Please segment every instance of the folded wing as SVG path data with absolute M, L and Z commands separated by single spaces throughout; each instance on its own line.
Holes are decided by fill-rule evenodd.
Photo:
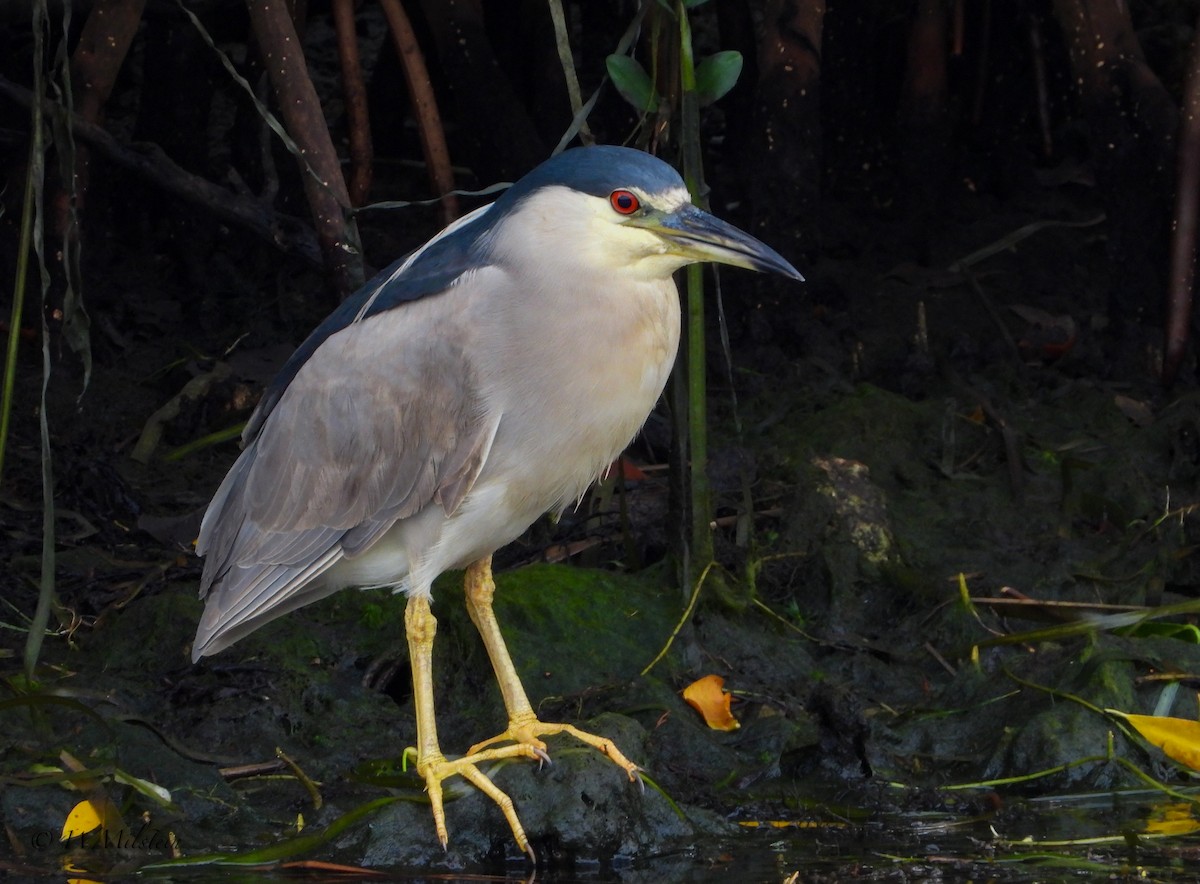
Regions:
M 200 592 L 207 602 L 193 649 L 193 658 L 216 652 L 270 620 L 337 590 L 317 578 L 341 559 L 364 553 L 395 523 L 435 505 L 452 514 L 470 488 L 486 458 L 499 417 L 487 414 L 472 365 L 469 338 L 438 328 L 427 301 L 376 315 L 331 334 L 299 369 L 214 496 L 203 521 L 196 552 L 206 557 Z

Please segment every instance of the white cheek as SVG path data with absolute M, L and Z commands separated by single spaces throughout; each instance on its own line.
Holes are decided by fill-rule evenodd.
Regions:
M 669 252 L 669 243 L 663 239 L 642 229 L 602 217 L 593 219 L 589 226 L 587 258 L 598 270 L 614 273 L 620 272 L 628 274 L 638 281 L 660 281 L 670 277 L 677 270 L 691 261 Z
M 578 193 L 562 188 L 548 188 L 536 195 L 536 203 L 510 216 L 497 241 L 499 249 L 530 272 L 547 279 L 562 273 L 573 279 L 586 272 L 607 276 L 619 274 L 637 281 L 661 281 L 686 264 L 687 260 L 668 253 L 668 243 L 656 235 L 625 223 L 627 219 L 614 211 L 607 200 Z M 680 204 L 686 201 L 686 191 L 681 189 L 676 196 Z

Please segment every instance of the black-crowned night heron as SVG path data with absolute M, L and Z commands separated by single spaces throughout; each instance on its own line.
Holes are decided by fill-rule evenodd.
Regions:
M 491 554 L 523 533 L 542 514 L 572 506 L 633 438 L 660 396 L 676 356 L 681 308 L 672 273 L 688 263 L 711 261 L 802 278 L 790 264 L 766 245 L 693 206 L 682 180 L 671 167 L 646 153 L 619 147 L 588 147 L 565 152 L 534 169 L 495 202 L 460 219 L 358 291 L 311 334 L 268 388 L 243 434 L 245 448 L 217 491 L 203 520 L 196 551 L 206 557 L 200 591 L 207 601 L 193 647 L 193 659 L 219 651 L 271 620 L 347 586 L 388 587 L 408 594 L 405 625 L 411 660 L 417 728 L 417 771 L 426 784 L 439 840 L 447 845 L 441 782 L 460 774 L 499 804 L 521 849 L 532 853 L 511 801 L 478 767 L 485 761 L 514 757 L 548 760 L 543 737 L 565 732 L 604 753 L 634 780 L 639 769 L 608 740 L 566 724 L 540 722 L 527 699 L 492 610 Z M 436 623 L 430 608 L 431 583 L 441 572 L 465 567 L 466 603 L 493 665 L 508 716 L 508 728 L 453 760 L 443 756 L 436 733 L 431 659 Z

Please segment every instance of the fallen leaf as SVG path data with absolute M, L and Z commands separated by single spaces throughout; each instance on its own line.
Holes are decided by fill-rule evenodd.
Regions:
M 1046 328 L 1052 328 L 1061 323 L 1064 317 L 1060 317 L 1038 308 L 1020 304 L 1009 305 L 1009 310 L 1031 325 Z
M 1071 350 L 1076 340 L 1077 333 L 1074 319 L 1068 315 L 1053 315 L 1040 309 L 1024 305 L 1010 305 L 1009 309 L 1028 323 L 1029 327 L 1018 342 L 1020 349 L 1028 355 L 1036 356 L 1048 361 L 1053 361 Z
M 386 877 L 387 873 L 377 870 L 360 866 L 347 865 L 318 860 L 303 860 L 282 863 L 279 867 L 283 869 L 322 872 L 327 873 L 327 877 L 340 876 L 355 877 Z
M 1171 802 L 1152 807 L 1146 821 L 1144 830 L 1147 834 L 1173 836 L 1192 834 L 1200 830 L 1200 822 L 1193 813 L 1193 806 L 1188 802 Z
M 1106 711 L 1124 718 L 1150 743 L 1158 747 L 1169 757 L 1186 765 L 1195 770 L 1200 770 L 1200 721 L 1160 716 L 1153 716 L 1130 714 L 1111 709 Z
M 848 824 L 843 821 L 797 820 L 739 820 L 738 825 L 747 828 L 764 828 L 785 829 L 789 828 L 812 829 L 847 828 Z
M 1114 402 L 1120 411 L 1139 428 L 1145 428 L 1151 426 L 1155 421 L 1154 415 L 1150 407 L 1147 403 L 1117 393 L 1114 397 Z
M 627 481 L 643 481 L 648 478 L 647 474 L 638 466 L 622 456 L 617 458 L 607 471 L 607 475 L 613 475 L 614 473 Z
M 99 807 L 90 800 L 86 799 L 77 803 L 69 813 L 62 830 L 60 840 L 66 841 L 89 833 L 103 826 L 107 829 L 103 807 Z
M 731 731 L 739 728 L 740 724 L 732 714 L 730 706 L 733 695 L 723 690 L 724 680 L 721 676 L 710 674 L 695 681 L 686 687 L 682 693 L 683 698 L 702 715 L 707 725 L 714 730 Z

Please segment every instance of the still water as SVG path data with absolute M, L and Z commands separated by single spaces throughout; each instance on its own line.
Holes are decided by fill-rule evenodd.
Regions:
M 137 859 L 101 872 L 80 852 L 68 877 L 78 880 L 110 881 L 134 878 L 150 882 L 347 881 L 357 880 L 454 882 L 523 881 L 562 884 L 570 882 L 829 882 L 854 881 L 1025 882 L 1078 881 L 1200 881 L 1200 811 L 1194 790 L 1171 795 L 1150 790 L 972 802 L 973 814 L 949 811 L 883 812 L 858 807 L 841 816 L 826 811 L 817 819 L 746 820 L 738 837 L 685 845 L 656 856 L 641 856 L 603 865 L 540 869 L 534 874 L 525 866 L 469 873 L 407 868 L 338 870 L 295 858 L 287 867 L 232 868 L 224 866 L 138 868 Z

